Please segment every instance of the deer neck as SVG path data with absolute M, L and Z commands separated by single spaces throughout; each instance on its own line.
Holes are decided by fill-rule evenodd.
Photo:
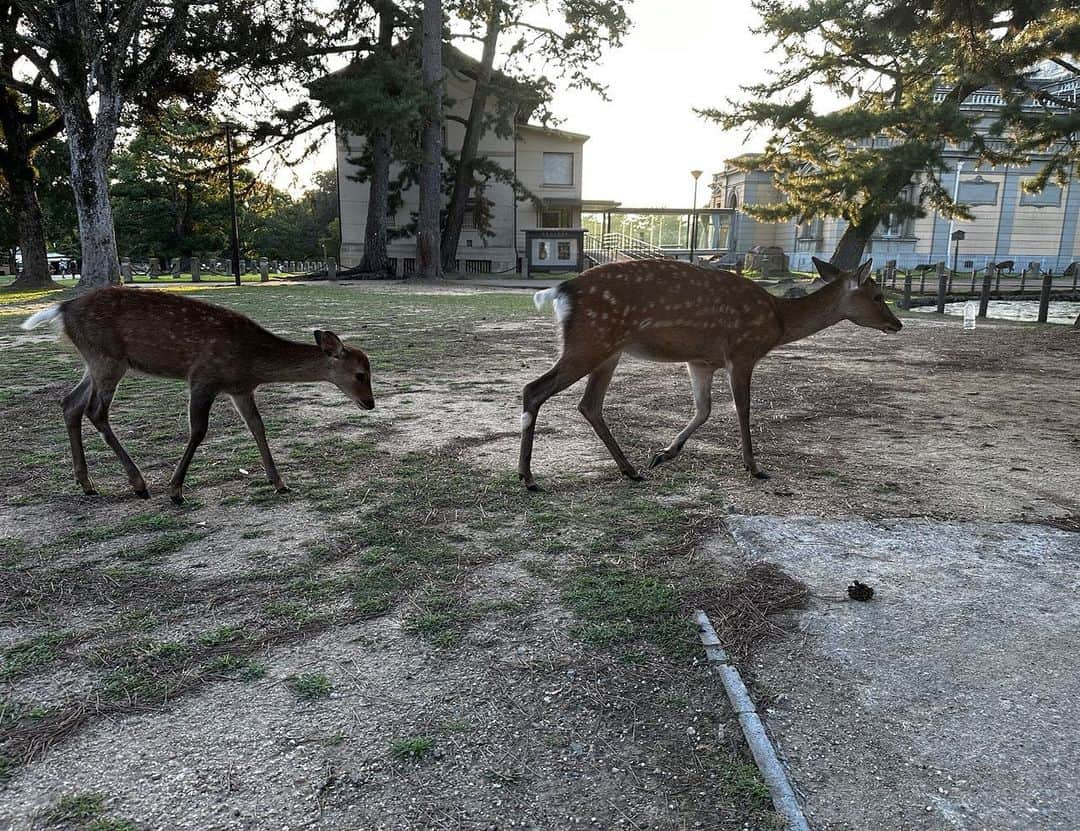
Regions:
M 790 343 L 814 334 L 843 320 L 844 316 L 840 309 L 841 293 L 844 287 L 836 282 L 825 286 L 814 292 L 803 297 L 793 298 L 776 298 L 777 313 L 783 326 L 783 334 L 778 344 Z
M 253 363 L 254 374 L 258 376 L 259 383 L 301 382 L 313 382 L 327 380 L 326 356 L 318 346 L 306 344 L 279 338 L 275 338 L 273 343 L 258 352 Z

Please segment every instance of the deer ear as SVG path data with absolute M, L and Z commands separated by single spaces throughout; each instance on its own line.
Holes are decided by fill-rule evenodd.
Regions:
M 331 357 L 340 358 L 344 355 L 344 346 L 338 336 L 332 332 L 321 330 L 314 330 L 314 338 L 317 344 L 324 353 Z
M 853 291 L 859 288 L 868 278 L 871 272 L 871 268 L 873 260 L 869 259 L 848 275 L 848 288 Z
M 826 261 L 821 260 L 815 257 L 812 257 L 813 264 L 823 279 L 827 282 L 831 282 L 843 273 L 841 269 Z

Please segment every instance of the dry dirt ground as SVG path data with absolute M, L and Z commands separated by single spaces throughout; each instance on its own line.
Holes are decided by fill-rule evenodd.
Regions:
M 261 397 L 273 448 L 293 494 L 278 497 L 262 480 L 254 445 L 231 409 L 219 403 L 188 480 L 188 503 L 174 509 L 161 492 L 185 438 L 184 392 L 176 383 L 129 377 L 112 409 L 113 427 L 146 473 L 153 497 L 144 503 L 127 494 L 120 467 L 96 435 L 88 438 L 89 462 L 103 495 L 83 498 L 74 484 L 57 399 L 79 379 L 79 359 L 44 329 L 25 335 L 16 325 L 42 299 L 0 296 L 0 406 L 8 433 L 0 451 L 0 827 L 139 828 L 777 828 L 716 684 L 702 666 L 688 613 L 703 606 L 772 708 L 817 676 L 832 642 L 806 620 L 890 608 L 889 578 L 869 608 L 823 600 L 754 561 L 778 560 L 817 595 L 841 595 L 851 569 L 805 568 L 730 531 L 747 517 L 888 521 L 917 517 L 927 524 L 1038 523 L 1076 534 L 1080 472 L 1080 335 L 1063 327 L 989 325 L 972 332 L 921 314 L 893 338 L 845 325 L 779 351 L 759 367 L 754 390 L 754 438 L 771 481 L 751 482 L 741 472 L 733 414 L 725 399 L 680 458 L 636 484 L 623 479 L 576 410 L 577 389 L 542 409 L 534 469 L 548 492 L 525 495 L 514 479 L 520 386 L 548 368 L 555 351 L 551 325 L 524 293 L 301 285 L 216 289 L 202 293 L 297 339 L 326 327 L 368 350 L 379 407 L 361 414 L 331 387 L 271 387 Z M 682 369 L 627 360 L 615 377 L 608 418 L 631 458 L 642 462 L 681 429 L 691 405 Z M 857 807 L 843 813 L 858 784 L 819 776 L 822 754 L 791 755 L 796 783 L 825 828 L 865 828 Z M 859 717 L 836 740 L 887 746 L 890 728 Z M 881 828 L 952 828 L 937 807 L 915 825 L 888 824 L 885 805 L 873 822 Z M 844 632 L 869 641 L 896 618 L 884 613 Z M 808 721 L 778 716 L 774 728 L 783 747 Z M 831 693 L 857 696 L 863 677 L 849 666 Z M 896 789 L 920 789 L 926 777 L 897 770 Z M 828 742 L 832 724 L 820 725 L 814 740 Z M 965 611 L 974 626 L 982 619 L 978 604 Z M 1055 595 L 1075 615 L 1075 596 Z

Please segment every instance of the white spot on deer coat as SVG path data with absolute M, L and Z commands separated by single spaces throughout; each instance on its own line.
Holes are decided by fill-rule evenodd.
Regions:
M 521 417 L 521 425 L 522 429 L 527 429 L 531 425 L 533 421 L 533 417 L 531 413 L 527 412 L 522 412 Z

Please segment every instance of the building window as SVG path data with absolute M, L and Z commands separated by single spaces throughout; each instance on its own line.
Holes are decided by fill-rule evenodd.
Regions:
M 985 179 L 981 176 L 977 176 L 973 179 L 967 180 L 961 180 L 957 201 L 968 206 L 985 205 L 997 205 L 998 183 Z
M 807 222 L 800 224 L 798 230 L 798 239 L 820 240 L 823 235 L 823 220 L 818 217 Z
M 544 152 L 543 157 L 543 185 L 564 186 L 570 186 L 574 184 L 573 176 L 574 160 L 574 153 L 550 153 Z
M 571 228 L 571 209 L 568 207 L 553 207 L 551 208 L 546 208 L 539 213 L 539 228 Z
M 397 227 L 397 222 L 396 211 L 389 211 L 386 216 L 386 226 L 389 228 L 393 228 Z
M 557 258 L 560 260 L 569 260 L 571 256 L 571 243 L 568 241 L 559 241 L 557 244 Z
M 885 238 L 895 238 L 903 236 L 903 220 L 895 213 L 889 213 L 879 226 L 878 235 Z
M 1059 185 L 1052 183 L 1047 183 L 1041 192 L 1031 193 L 1021 190 L 1020 205 L 1024 206 L 1047 207 L 1060 207 L 1062 190 Z
M 462 230 L 466 230 L 471 231 L 476 230 L 477 226 L 476 220 L 477 206 L 477 200 L 473 199 L 467 199 L 465 207 L 462 225 Z

